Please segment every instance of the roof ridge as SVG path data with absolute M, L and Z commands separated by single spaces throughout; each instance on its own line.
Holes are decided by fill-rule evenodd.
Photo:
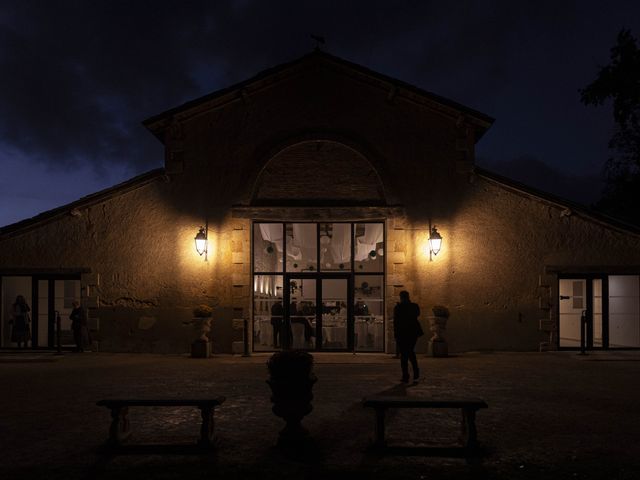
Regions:
M 318 49 L 314 50 L 293 60 L 269 67 L 244 80 L 193 99 L 144 120 L 142 124 L 159 137 L 153 126 L 158 122 L 207 102 L 247 87 L 247 86 L 298 65 L 313 58 L 320 58 L 353 70 L 360 73 L 404 89 L 439 104 L 467 114 L 482 122 L 489 124 L 486 128 L 494 122 L 494 118 L 477 110 L 401 80 L 376 71 L 364 66 Z

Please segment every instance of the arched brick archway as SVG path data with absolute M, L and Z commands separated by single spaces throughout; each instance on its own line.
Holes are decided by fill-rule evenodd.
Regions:
M 300 141 L 284 148 L 271 157 L 258 176 L 254 186 L 251 201 L 253 205 L 386 205 L 383 183 L 373 165 L 360 153 L 353 148 L 337 141 L 324 139 Z

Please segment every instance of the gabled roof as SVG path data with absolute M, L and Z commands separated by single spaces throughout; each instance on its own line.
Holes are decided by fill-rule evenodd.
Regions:
M 57 219 L 65 215 L 73 214 L 74 210 L 88 207 L 122 194 L 136 189 L 160 178 L 164 175 L 164 168 L 158 168 L 132 178 L 114 186 L 99 191 L 88 195 L 68 204 L 46 211 L 35 216 L 0 228 L 0 240 L 16 234 L 21 233 L 32 228 Z
M 476 133 L 475 137 L 477 141 L 493 123 L 494 119 L 483 113 L 446 98 L 427 91 L 415 86 L 369 69 L 360 65 L 316 49 L 310 53 L 290 62 L 284 63 L 262 71 L 246 80 L 187 102 L 181 105 L 149 118 L 142 123 L 162 141 L 164 131 L 173 117 L 183 115 L 188 116 L 188 111 L 209 104 L 211 109 L 217 106 L 239 98 L 242 93 L 258 88 L 260 83 L 279 76 L 286 76 L 287 71 L 294 71 L 296 67 L 306 64 L 332 64 L 372 79 L 389 90 L 393 88 L 400 94 L 404 93 L 408 96 L 421 99 L 425 102 L 438 105 L 445 109 L 463 116 L 475 126 Z

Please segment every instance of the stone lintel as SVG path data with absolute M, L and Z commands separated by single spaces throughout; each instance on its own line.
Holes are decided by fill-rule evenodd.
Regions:
M 268 206 L 233 206 L 231 217 L 270 221 L 281 221 L 285 219 L 289 221 L 327 221 L 334 220 L 357 221 L 380 221 L 390 217 L 401 215 L 404 211 L 403 207 L 375 206 L 336 206 L 320 207 Z

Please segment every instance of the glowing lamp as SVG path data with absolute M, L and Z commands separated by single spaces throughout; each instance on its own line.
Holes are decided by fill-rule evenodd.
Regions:
M 442 237 L 434 225 L 431 230 L 430 235 L 428 240 L 430 253 L 432 253 L 434 256 L 438 254 L 441 248 L 442 241 Z
M 194 238 L 195 242 L 196 250 L 200 256 L 201 256 L 207 252 L 207 233 L 204 227 L 200 227 L 199 231 Z

